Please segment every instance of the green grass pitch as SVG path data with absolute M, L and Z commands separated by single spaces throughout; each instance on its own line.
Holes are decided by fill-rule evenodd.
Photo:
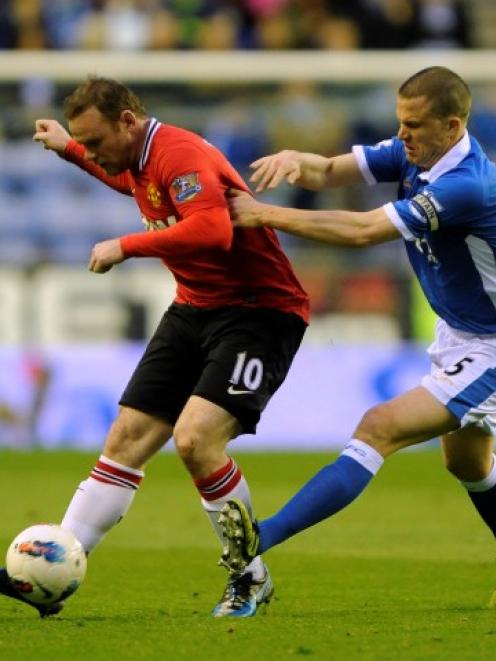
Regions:
M 492 591 L 496 586 L 494 540 L 476 516 L 462 488 L 443 469 L 439 452 L 433 448 L 424 452 L 400 454 L 390 459 L 366 493 L 343 513 L 266 554 L 276 587 L 276 596 L 266 610 L 250 620 L 214 620 L 209 614 L 224 585 L 225 571 L 217 566 L 218 546 L 187 475 L 174 454 L 161 455 L 152 462 L 131 511 L 90 558 L 87 579 L 59 617 L 41 621 L 33 609 L 0 597 L 0 660 L 43 658 L 74 661 L 126 659 L 253 660 L 259 661 L 308 657 L 320 660 L 492 660 L 496 658 L 496 611 L 487 607 Z M 96 456 L 68 452 L 0 453 L 0 545 L 4 550 L 17 532 L 34 523 L 59 520 L 77 483 L 86 477 Z M 322 454 L 236 455 L 249 481 L 257 513 L 262 517 L 272 512 L 330 457 Z

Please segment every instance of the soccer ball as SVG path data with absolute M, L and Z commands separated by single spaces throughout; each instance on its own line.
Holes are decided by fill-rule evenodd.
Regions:
M 42 524 L 29 527 L 16 536 L 8 549 L 6 559 L 6 570 L 15 587 L 25 600 L 37 604 L 50 604 L 65 599 L 75 592 L 84 578 L 86 570 L 86 556 L 82 545 L 71 532 L 53 524 Z

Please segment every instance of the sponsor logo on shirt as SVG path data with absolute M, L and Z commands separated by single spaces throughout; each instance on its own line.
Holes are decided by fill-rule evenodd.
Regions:
M 162 201 L 160 192 L 154 183 L 150 182 L 147 187 L 147 198 L 154 208 L 158 208 L 161 204 Z
M 150 219 L 143 215 L 142 214 L 141 218 L 146 231 L 152 231 L 161 230 L 173 225 L 177 222 L 175 216 L 169 216 L 166 220 L 156 219 Z
M 424 222 L 428 223 L 431 231 L 436 231 L 439 227 L 439 219 L 437 210 L 435 205 L 428 195 L 426 194 L 419 193 L 410 200 L 410 205 L 412 210 L 418 218 L 418 214 L 414 211 L 420 212 L 421 217 Z
M 427 262 L 433 266 L 434 268 L 439 267 L 440 263 L 436 256 L 435 256 L 429 243 L 427 238 L 423 237 L 415 239 L 415 245 L 418 251 L 426 258 Z
M 175 194 L 175 198 L 177 202 L 182 202 L 191 200 L 203 189 L 199 182 L 198 173 L 191 173 L 183 176 L 176 177 L 172 183 L 172 187 Z

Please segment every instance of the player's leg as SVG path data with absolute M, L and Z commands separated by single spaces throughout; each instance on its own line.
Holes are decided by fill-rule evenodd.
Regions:
M 198 377 L 198 373 L 190 358 L 195 354 L 195 348 L 188 339 L 188 331 L 180 314 L 173 305 L 164 316 L 137 367 L 120 401 L 121 410 L 109 433 L 102 455 L 87 480 L 81 483 L 76 491 L 61 524 L 73 532 L 88 552 L 100 541 L 107 531 L 121 519 L 129 508 L 143 476 L 143 465 L 171 437 L 172 427 L 185 403 Z M 23 600 L 21 595 L 12 594 L 12 587 L 4 570 L 0 570 L 0 593 Z
M 99 543 L 106 533 L 123 518 L 130 506 L 144 474 L 142 469 L 147 460 L 159 449 L 170 436 L 172 429 L 171 425 L 151 416 L 123 406 L 107 437 L 103 452 L 89 477 L 79 485 L 60 524 L 74 533 L 88 554 Z M 63 606 L 62 602 L 39 606 L 25 600 L 12 584 L 4 568 L 0 568 L 0 594 L 20 600 L 37 609 L 42 617 L 58 614 Z
M 493 453 L 493 436 L 487 430 L 473 424 L 442 437 L 442 446 L 446 467 L 461 483 L 465 488 L 475 508 L 494 536 L 496 536 L 496 457 Z M 496 607 L 496 592 L 494 592 L 490 600 L 489 605 L 494 608 Z
M 172 425 L 156 417 L 128 407 L 122 407 L 117 418 L 111 428 L 105 443 L 102 454 L 87 479 L 79 484 L 60 525 L 72 531 L 88 554 L 102 540 L 106 533 L 122 519 L 129 509 L 144 476 L 144 467 L 147 461 L 162 447 L 172 434 Z
M 80 485 L 62 521 L 62 525 L 70 529 L 80 541 L 87 552 L 91 551 L 113 525 L 120 521 L 129 508 L 144 475 L 143 466 L 171 437 L 173 426 L 195 382 L 196 373 L 190 366 L 188 359 L 195 351 L 187 339 L 188 335 L 181 312 L 176 313 L 176 307 L 172 305 L 162 319 L 142 358 L 136 368 L 120 400 L 120 412 L 108 435 L 102 454 L 88 479 Z
M 489 528 L 494 536 L 496 536 L 496 464 L 493 452 L 493 436 L 486 431 L 475 425 L 470 425 L 445 436 L 441 439 L 446 468 L 458 479 L 465 488 L 478 513 Z
M 260 524 L 260 536 L 247 524 L 241 508 L 234 506 L 232 515 L 227 517 L 226 532 L 232 536 L 241 534 L 246 538 L 242 545 L 231 545 L 230 557 L 236 556 L 236 549 L 262 551 L 341 509 L 354 499 L 367 484 L 384 457 L 398 449 L 441 435 L 445 436 L 458 429 L 475 424 L 487 431 L 494 431 L 496 420 L 496 340 L 485 340 L 450 329 L 444 322 L 439 322 L 436 331 L 436 340 L 428 350 L 433 363 L 430 374 L 422 378 L 422 386 L 368 412 L 353 435 L 360 441 L 358 447 L 353 440 L 335 464 L 327 467 L 307 485 L 296 496 L 278 515 Z M 239 551 L 237 560 L 242 566 L 244 559 Z M 354 463 L 348 461 L 353 457 Z
M 220 540 L 222 541 L 222 532 L 217 523 L 218 513 L 228 497 L 240 498 L 251 512 L 251 498 L 247 482 L 237 464 L 226 452 L 226 444 L 239 433 L 240 426 L 237 420 L 220 406 L 197 396 L 191 396 L 176 424 L 173 433 L 177 450 L 179 455 L 193 479 L 201 498 L 202 504 Z
M 239 433 L 239 423 L 233 416 L 219 406 L 200 397 L 192 396 L 186 405 L 174 429 L 174 436 L 178 453 L 192 477 L 201 498 L 201 503 L 221 544 L 224 544 L 223 531 L 217 520 L 222 507 L 231 497 L 242 502 L 252 517 L 252 505 L 250 491 L 246 480 L 236 462 L 226 454 L 226 446 L 230 439 Z M 242 576 L 238 576 L 228 582 L 221 600 L 212 613 L 217 617 L 228 616 L 244 617 L 254 615 L 259 605 L 269 601 L 273 590 L 270 575 L 261 558 L 255 556 L 245 569 Z
M 378 405 L 367 412 L 355 430 L 353 437 L 336 461 L 320 470 L 277 514 L 259 522 L 255 529 L 248 524 L 242 508 L 237 502 L 231 503 L 223 510 L 225 532 L 230 540 L 227 556 L 223 559 L 236 570 L 243 567 L 254 553 L 263 553 L 275 545 L 342 510 L 359 496 L 380 468 L 385 458 L 398 450 L 424 441 L 454 429 L 460 424 L 453 414 L 423 387 L 418 387 L 384 404 Z
M 245 478 L 232 458 L 227 455 L 225 449 L 227 443 L 241 432 L 254 433 L 262 410 L 285 377 L 303 335 L 305 324 L 296 316 L 269 310 L 252 310 L 240 308 L 224 310 L 205 319 L 202 335 L 202 343 L 206 352 L 204 369 L 194 391 L 175 427 L 174 436 L 179 453 L 193 478 L 200 495 L 202 504 L 220 541 L 224 543 L 223 532 L 218 523 L 218 516 L 223 505 L 231 498 L 239 499 L 244 505 L 249 516 L 253 518 L 250 492 Z M 257 604 L 253 597 L 267 601 L 273 589 L 267 569 L 260 557 L 254 557 L 244 571 L 245 577 L 236 577 L 237 585 L 229 584 L 223 598 L 214 611 L 214 615 L 253 615 Z
M 430 375 L 424 378 L 425 386 L 460 419 L 461 429 L 442 437 L 442 445 L 447 468 L 462 482 L 479 514 L 496 536 L 496 467 L 492 450 L 496 424 L 496 340 L 492 338 L 471 337 L 440 324 L 436 341 L 429 349 L 434 365 Z

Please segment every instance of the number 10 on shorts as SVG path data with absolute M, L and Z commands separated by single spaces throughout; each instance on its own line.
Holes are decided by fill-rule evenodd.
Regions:
M 235 366 L 230 379 L 230 383 L 234 385 L 241 384 L 249 390 L 254 391 L 260 386 L 263 376 L 263 364 L 260 358 L 253 357 L 247 360 L 247 351 L 238 352 L 237 356 Z

